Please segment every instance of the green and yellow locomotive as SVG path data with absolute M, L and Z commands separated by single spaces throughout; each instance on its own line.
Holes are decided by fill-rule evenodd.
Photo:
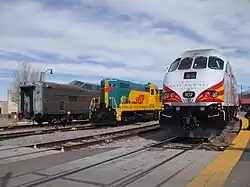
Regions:
M 138 121 L 145 120 L 149 120 L 158 119 L 159 113 L 162 107 L 162 90 L 155 85 L 150 83 L 146 84 L 139 84 L 128 81 L 121 80 L 117 79 L 105 79 L 101 81 L 101 87 L 100 98 L 94 100 L 90 106 L 91 114 L 90 118 L 92 125 L 109 125 L 127 124 Z

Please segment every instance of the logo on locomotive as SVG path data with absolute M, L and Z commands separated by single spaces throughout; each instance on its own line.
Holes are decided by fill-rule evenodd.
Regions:
M 132 101 L 132 104 L 143 104 L 144 98 L 145 96 L 144 95 L 140 95 L 136 97 L 135 101 Z

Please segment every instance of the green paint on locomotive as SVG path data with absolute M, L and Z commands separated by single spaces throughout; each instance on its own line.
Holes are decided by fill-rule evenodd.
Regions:
M 117 79 L 105 79 L 101 81 L 101 86 L 102 90 L 100 98 L 100 102 L 103 103 L 105 103 L 105 97 L 108 97 L 108 106 L 110 106 L 113 108 L 119 107 L 119 106 L 121 102 L 121 97 L 124 96 L 128 99 L 129 95 L 132 90 L 143 91 L 148 91 L 148 86 L 144 84 L 135 83 L 128 81 Z M 107 87 L 105 88 L 105 81 L 107 81 L 108 85 L 108 89 Z M 106 89 L 107 93 L 105 94 L 105 89 Z

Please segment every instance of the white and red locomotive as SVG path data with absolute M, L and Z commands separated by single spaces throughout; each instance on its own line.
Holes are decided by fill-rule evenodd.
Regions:
M 231 68 L 229 61 L 215 49 L 199 49 L 186 51 L 167 68 L 163 84 L 163 107 L 160 116 L 160 125 L 168 130 L 171 135 L 186 135 L 190 136 L 190 133 L 196 136 L 211 136 L 213 129 L 222 129 L 228 121 L 232 120 L 236 116 L 239 103 L 236 80 Z

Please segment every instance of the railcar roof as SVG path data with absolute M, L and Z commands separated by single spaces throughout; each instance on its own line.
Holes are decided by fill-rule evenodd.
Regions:
M 66 84 L 57 83 L 51 82 L 45 82 L 45 84 L 52 87 L 53 88 L 61 88 L 68 89 L 66 88 L 70 89 L 81 90 L 86 90 L 84 91 L 88 90 L 88 89 L 80 87 L 76 85 Z
M 74 85 L 69 84 L 65 84 L 52 82 L 43 82 L 45 85 L 53 88 L 57 88 L 70 89 L 80 90 L 87 91 L 87 89 Z M 21 85 L 21 87 L 26 86 L 30 86 L 41 85 L 41 82 L 36 82 L 34 83 L 28 82 L 26 83 Z
M 86 84 L 98 86 L 100 85 L 98 84 L 86 82 L 75 80 L 73 81 L 72 81 L 69 83 L 67 84 L 74 85 L 77 83 L 84 84 Z

